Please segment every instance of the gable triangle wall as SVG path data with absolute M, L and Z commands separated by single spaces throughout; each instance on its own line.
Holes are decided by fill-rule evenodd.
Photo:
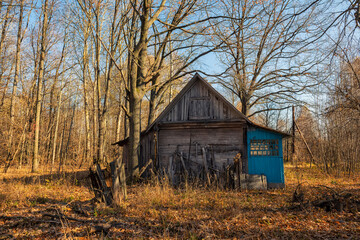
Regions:
M 159 123 L 182 122 L 207 121 L 222 121 L 241 120 L 245 120 L 244 116 L 230 103 L 222 96 L 208 83 L 200 77 L 197 73 L 194 77 L 174 99 L 159 117 L 158 121 Z

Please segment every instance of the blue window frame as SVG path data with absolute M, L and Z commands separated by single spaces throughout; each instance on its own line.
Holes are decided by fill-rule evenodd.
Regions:
M 253 139 L 251 140 L 250 141 L 250 155 L 253 156 L 279 156 L 279 140 L 277 139 Z

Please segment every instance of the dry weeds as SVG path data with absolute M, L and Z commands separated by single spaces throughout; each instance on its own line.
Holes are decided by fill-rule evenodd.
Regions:
M 156 239 L 235 239 L 239 238 L 254 239 L 360 239 L 360 215 L 359 211 L 347 212 L 327 212 L 321 209 L 313 208 L 299 210 L 291 208 L 291 201 L 294 190 L 300 181 L 304 187 L 323 185 L 342 191 L 346 190 L 358 196 L 360 188 L 359 176 L 334 178 L 323 174 L 316 168 L 301 167 L 297 168 L 288 165 L 285 167 L 287 188 L 282 190 L 256 191 L 247 191 L 239 192 L 216 189 L 207 189 L 191 186 L 186 186 L 181 189 L 172 189 L 164 180 L 161 184 L 157 181 L 130 187 L 129 192 L 129 200 L 117 208 L 106 207 L 102 204 L 91 202 L 93 195 L 87 186 L 87 180 L 79 173 L 76 178 L 70 174 L 65 177 L 48 177 L 23 178 L 32 176 L 27 174 L 20 177 L 15 174 L 1 175 L 2 180 L 0 184 L 0 238 L 32 238 L 43 239 L 60 238 L 77 239 L 98 238 L 102 236 L 108 239 L 131 239 L 135 238 Z

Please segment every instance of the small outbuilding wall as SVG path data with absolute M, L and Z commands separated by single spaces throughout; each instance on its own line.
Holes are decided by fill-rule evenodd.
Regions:
M 248 130 L 247 140 L 248 154 L 248 174 L 261 174 L 266 175 L 268 183 L 268 187 L 272 188 L 285 187 L 284 177 L 283 156 L 282 141 L 283 135 L 279 133 L 274 132 L 259 128 L 260 127 L 249 127 Z

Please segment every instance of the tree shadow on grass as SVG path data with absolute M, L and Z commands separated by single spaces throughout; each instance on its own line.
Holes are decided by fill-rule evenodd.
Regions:
M 19 182 L 20 182 L 27 185 L 28 184 L 40 184 L 45 185 L 49 183 L 51 181 L 65 181 L 72 184 L 81 186 L 85 186 L 90 187 L 89 172 L 90 171 L 84 170 L 81 171 L 67 172 L 62 173 L 58 173 L 39 175 L 30 176 L 16 177 L 7 177 L 9 178 L 4 177 L 3 180 L 4 183 Z
M 143 214 L 129 215 L 125 212 L 105 213 L 96 213 L 97 205 L 92 201 L 61 201 L 49 198 L 33 198 L 34 206 L 13 214 L 0 215 L 0 237 L 33 238 L 45 239 L 87 237 L 99 238 L 104 237 L 118 239 L 149 238 L 211 239 L 247 238 L 252 239 L 342 239 L 350 238 L 359 239 L 360 230 L 352 229 L 343 229 L 330 228 L 316 230 L 304 227 L 299 229 L 295 225 L 286 226 L 287 223 L 266 221 L 270 218 L 262 219 L 262 216 L 270 216 L 275 221 L 277 214 L 285 215 L 289 213 L 293 215 L 298 213 L 285 208 L 256 207 L 252 206 L 240 207 L 234 211 L 229 211 L 229 215 L 225 212 L 217 217 L 206 214 L 201 214 L 195 218 L 190 217 L 177 219 L 171 216 L 173 209 L 171 207 L 159 209 L 162 213 L 156 218 L 146 218 Z M 236 219 L 236 212 L 243 215 L 239 218 L 251 217 L 252 224 L 244 224 Z M 203 208 L 204 213 L 212 210 Z M 181 212 L 186 209 L 176 209 Z M 302 224 L 307 220 L 300 220 Z

